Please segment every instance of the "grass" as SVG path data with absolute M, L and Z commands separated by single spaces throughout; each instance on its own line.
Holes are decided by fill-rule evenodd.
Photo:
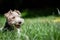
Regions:
M 17 32 L 13 31 L 2 32 L 2 31 L 0 31 L 0 40 L 60 40 L 60 25 L 59 25 L 60 24 L 60 21 L 58 21 L 58 19 L 60 20 L 60 17 L 48 16 L 48 17 L 25 18 L 25 21 L 24 24 L 21 26 L 21 35 L 18 36 L 17 34 Z M 0 27 L 4 26 L 5 23 L 5 18 L 3 16 L 0 16 Z M 55 20 L 57 20 L 57 22 L 54 22 Z M 59 18 L 57 19 L 57 18 Z M 19 37 L 19 36 L 21 36 Z M 27 38 L 29 38 L 27 39 Z

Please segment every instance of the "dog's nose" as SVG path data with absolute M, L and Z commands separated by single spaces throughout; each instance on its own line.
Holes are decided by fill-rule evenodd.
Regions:
M 18 23 L 21 24 L 21 22 Z

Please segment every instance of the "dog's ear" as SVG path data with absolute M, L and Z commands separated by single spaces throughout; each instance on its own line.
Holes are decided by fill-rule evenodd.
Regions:
M 9 11 L 3 15 L 6 17 L 6 18 L 12 14 L 12 10 Z
M 9 15 L 10 14 L 6 13 L 3 15 L 7 18 Z
M 12 12 L 11 8 L 8 12 L 9 13 L 11 14 Z
M 21 16 L 21 12 L 17 10 L 13 10 L 16 12 Z

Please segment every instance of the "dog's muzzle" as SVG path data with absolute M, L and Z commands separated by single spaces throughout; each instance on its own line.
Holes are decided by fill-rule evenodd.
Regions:
M 19 28 L 21 26 L 21 22 L 19 22 L 15 24 L 15 27 Z

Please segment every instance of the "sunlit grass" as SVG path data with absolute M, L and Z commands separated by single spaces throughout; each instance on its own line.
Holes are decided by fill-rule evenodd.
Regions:
M 20 37 L 18 36 L 16 31 L 10 31 L 4 32 L 0 31 L 0 40 L 28 40 L 29 39 L 30 40 L 60 40 L 60 24 L 59 26 L 60 23 L 58 21 L 57 23 L 53 21 L 56 20 L 58 20 L 59 19 L 60 21 L 60 18 L 59 17 L 49 16 L 47 17 L 43 17 L 29 18 L 25 18 L 25 22 L 24 23 L 21 27 L 21 33 Z M 0 17 L 0 26 L 4 26 L 5 20 L 5 18 L 4 17 Z M 26 38 L 28 37 L 28 39 Z M 57 18 L 58 18 L 58 19 L 57 19 Z

